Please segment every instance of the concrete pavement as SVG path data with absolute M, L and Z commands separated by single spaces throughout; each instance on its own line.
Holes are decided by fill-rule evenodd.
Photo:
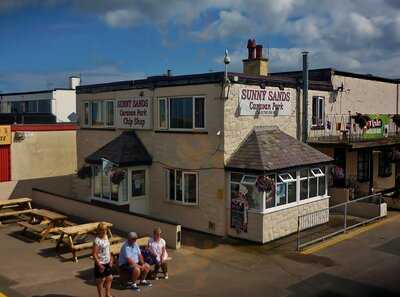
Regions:
M 170 280 L 154 281 L 154 287 L 142 290 L 138 295 L 149 296 L 257 296 L 299 296 L 322 297 L 337 296 L 342 297 L 365 296 L 383 297 L 400 296 L 400 284 L 398 277 L 400 270 L 400 216 L 397 215 L 394 219 L 355 237 L 332 246 L 313 254 L 300 254 L 281 247 L 276 248 L 277 244 L 263 246 L 232 240 L 222 240 L 206 235 L 187 235 L 184 239 L 185 246 L 180 251 L 169 251 L 173 259 L 170 266 Z M 92 261 L 87 257 L 82 257 L 78 263 L 69 262 L 70 254 L 63 254 L 58 258 L 54 250 L 54 242 L 49 241 L 42 243 L 33 242 L 20 235 L 18 226 L 10 225 L 0 228 L 0 292 L 10 297 L 30 296 L 41 297 L 64 297 L 97 296 L 92 274 Z M 130 296 L 137 293 L 119 288 L 115 281 L 114 296 Z

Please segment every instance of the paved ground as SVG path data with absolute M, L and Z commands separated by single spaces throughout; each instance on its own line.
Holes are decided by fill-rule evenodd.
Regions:
M 139 293 L 121 289 L 115 286 L 114 297 L 131 296 L 136 293 L 145 296 L 246 296 L 270 296 L 351 297 L 355 296 L 372 297 L 389 297 L 400 296 L 400 282 L 398 281 L 400 273 L 400 215 L 396 215 L 387 222 L 350 240 L 345 241 L 312 255 L 298 254 L 290 251 L 290 240 L 276 242 L 271 245 L 260 246 L 236 241 L 224 241 L 204 235 L 186 236 L 184 249 L 169 252 L 173 258 L 169 280 L 155 281 L 153 288 L 146 289 Z M 13 224 L 0 228 L 0 292 L 10 297 L 79 297 L 96 296 L 92 275 L 92 263 L 88 257 L 82 257 L 78 263 L 69 262 L 70 254 L 63 254 L 59 258 L 54 251 L 54 243 L 50 241 L 43 243 L 32 242 L 18 232 L 19 228 Z

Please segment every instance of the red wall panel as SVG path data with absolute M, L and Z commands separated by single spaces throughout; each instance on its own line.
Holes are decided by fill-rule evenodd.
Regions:
M 10 152 L 10 145 L 0 145 L 0 182 L 9 181 L 11 180 L 11 166 L 10 161 L 11 163 Z

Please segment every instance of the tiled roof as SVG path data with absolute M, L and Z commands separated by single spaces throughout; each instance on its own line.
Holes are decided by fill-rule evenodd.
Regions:
M 326 163 L 332 161 L 333 159 L 308 145 L 299 141 L 283 132 L 276 127 L 255 127 L 232 155 L 226 165 L 226 169 L 256 170 L 257 171 L 276 171 L 295 167 L 308 166 L 314 164 Z
M 87 163 L 94 164 L 101 164 L 102 161 L 101 158 L 104 158 L 112 162 L 121 167 L 125 166 L 129 166 L 150 165 L 152 162 L 152 158 L 143 144 L 134 131 L 124 131 L 121 135 L 117 137 L 95 152 L 88 156 L 85 160 Z

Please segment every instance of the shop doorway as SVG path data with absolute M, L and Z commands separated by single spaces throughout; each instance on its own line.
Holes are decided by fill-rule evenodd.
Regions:
M 149 191 L 149 182 L 148 169 L 144 167 L 136 167 L 130 170 L 129 177 L 129 191 L 130 195 L 129 204 L 129 208 L 130 212 L 142 214 L 149 214 L 149 203 L 148 199 Z
M 10 181 L 11 179 L 11 169 L 10 150 L 10 145 L 0 145 L 0 182 Z

